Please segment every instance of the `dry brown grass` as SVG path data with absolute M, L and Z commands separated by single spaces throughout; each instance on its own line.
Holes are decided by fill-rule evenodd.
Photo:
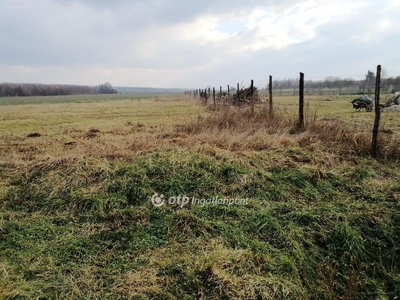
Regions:
M 93 158 L 97 160 L 116 160 L 131 161 L 144 154 L 162 149 L 179 147 L 198 148 L 203 152 L 214 154 L 220 151 L 227 151 L 234 155 L 246 155 L 252 152 L 299 147 L 315 153 L 323 153 L 323 160 L 331 154 L 344 155 L 368 156 L 371 142 L 371 127 L 368 122 L 350 123 L 333 116 L 317 117 L 317 113 L 308 107 L 305 130 L 300 132 L 296 129 L 297 116 L 292 106 L 276 105 L 273 119 L 264 105 L 257 106 L 253 114 L 250 108 L 218 107 L 215 111 L 212 105 L 206 109 L 189 102 L 188 99 L 167 100 L 157 99 L 136 102 L 128 101 L 47 105 L 10 106 L 4 107 L 3 118 L 6 122 L 0 142 L 0 165 L 11 168 L 62 159 L 81 159 Z M 382 130 L 380 136 L 380 149 L 381 157 L 387 159 L 396 159 L 400 158 L 398 137 L 389 130 Z
M 195 117 L 202 108 L 197 107 L 185 99 L 177 99 L 173 101 L 166 98 L 164 102 L 159 98 L 144 100 L 129 100 L 86 103 L 47 104 L 5 106 L 0 113 L 1 124 L 0 125 L 0 164 L 5 165 L 25 164 L 63 158 L 101 158 L 131 160 L 143 151 L 151 151 L 158 148 L 159 138 L 173 130 L 174 124 L 185 122 Z M 162 147 L 164 142 L 159 142 Z
M 55 114 L 36 120 L 35 125 L 25 129 L 20 126 L 6 135 L 0 142 L 0 165 L 6 178 L 12 178 L 16 171 L 36 169 L 42 165 L 49 165 L 63 161 L 91 161 L 98 165 L 112 161 L 132 161 L 139 157 L 152 152 L 177 148 L 196 149 L 201 153 L 221 157 L 247 157 L 256 156 L 259 151 L 267 151 L 271 153 L 265 164 L 272 165 L 276 164 L 294 167 L 305 165 L 313 165 L 317 167 L 316 180 L 320 177 L 323 171 L 339 164 L 345 155 L 347 161 L 369 156 L 371 141 L 371 130 L 366 122 L 357 124 L 346 123 L 335 117 L 318 118 L 316 113 L 307 111 L 305 131 L 298 131 L 296 127 L 297 117 L 294 111 L 284 106 L 276 107 L 273 119 L 265 106 L 258 106 L 253 113 L 250 108 L 218 107 L 215 111 L 212 106 L 205 109 L 186 101 L 163 102 L 158 99 L 136 103 L 122 102 L 114 105 L 114 113 L 110 112 L 113 103 L 91 103 L 93 115 L 90 120 L 86 120 L 88 112 L 80 110 L 89 104 L 68 104 L 61 108 L 57 105 L 47 109 Z M 391 160 L 400 158 L 398 137 L 388 131 L 380 131 L 380 151 L 382 159 Z M 74 122 L 56 128 L 56 119 L 64 117 L 66 111 L 75 117 Z M 7 192 L 10 183 L 6 180 L 0 184 L 2 194 Z M 298 153 L 280 155 L 287 149 L 299 149 Z M 17 124 L 22 116 L 15 119 L 10 118 L 9 122 L 13 121 Z M 117 118 L 110 123 L 113 117 Z
M 336 118 L 318 118 L 316 112 L 306 114 L 305 130 L 298 130 L 296 115 L 285 108 L 276 109 L 272 118 L 264 105 L 252 112 L 251 108 L 220 107 L 205 117 L 200 118 L 185 125 L 176 128 L 176 132 L 187 134 L 189 140 L 195 136 L 197 141 L 233 151 L 257 151 L 267 149 L 278 149 L 284 147 L 300 147 L 315 152 L 319 150 L 336 153 L 342 155 L 349 155 L 368 156 L 370 152 L 371 140 L 371 131 L 365 123 L 354 125 L 346 124 Z M 396 159 L 400 158 L 399 146 L 400 142 L 390 131 L 381 130 L 379 145 L 381 158 L 388 159 Z

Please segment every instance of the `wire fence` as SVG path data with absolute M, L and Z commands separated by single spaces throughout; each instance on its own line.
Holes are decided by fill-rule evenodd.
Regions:
M 375 74 L 370 71 L 365 75 L 354 75 L 346 77 L 340 76 L 306 76 L 304 84 L 304 91 L 305 95 L 373 95 L 375 91 Z M 272 83 L 274 95 L 279 96 L 299 95 L 299 77 L 295 78 L 274 78 Z M 385 94 L 394 93 L 400 91 L 400 76 L 393 78 L 381 78 L 381 91 Z M 248 87 L 244 80 L 236 84 L 229 84 L 217 86 L 216 91 L 217 95 L 223 92 L 230 94 L 238 89 L 243 89 Z M 251 81 L 261 94 L 265 93 L 269 88 L 269 79 L 252 79 Z M 185 92 L 193 97 L 198 97 L 207 95 L 211 98 L 211 93 L 214 88 L 210 86 L 204 88 Z
M 213 103 L 215 109 L 217 105 L 233 105 L 237 106 L 250 105 L 253 113 L 255 104 L 260 101 L 260 94 L 264 93 L 267 97 L 269 104 L 269 113 L 272 118 L 274 114 L 273 109 L 273 96 L 294 95 L 299 95 L 299 104 L 298 131 L 304 130 L 304 95 L 313 95 L 372 95 L 371 104 L 372 111 L 372 103 L 375 102 L 375 119 L 372 140 L 371 155 L 375 157 L 379 156 L 378 136 L 380 119 L 380 111 L 383 105 L 380 104 L 380 98 L 381 92 L 386 93 L 390 92 L 394 93 L 396 89 L 400 91 L 400 77 L 387 79 L 381 78 L 381 65 L 377 67 L 377 75 L 371 71 L 363 78 L 359 75 L 357 80 L 353 78 L 347 78 L 329 77 L 322 80 L 318 77 L 305 80 L 304 73 L 299 73 L 299 78 L 293 79 L 274 79 L 270 75 L 268 81 L 258 80 L 251 80 L 249 87 L 239 83 L 234 86 L 227 85 L 224 89 L 221 85 L 219 89 L 208 87 L 191 91 L 184 92 L 197 100 L 197 98 L 207 104 Z M 362 99 L 358 99 L 360 103 L 353 103 L 353 106 L 360 104 Z M 261 88 L 256 88 L 257 83 Z

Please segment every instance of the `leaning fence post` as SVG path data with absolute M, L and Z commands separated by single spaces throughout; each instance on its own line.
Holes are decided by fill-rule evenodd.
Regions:
M 372 142 L 372 147 L 371 152 L 372 156 L 376 158 L 379 154 L 378 147 L 378 136 L 380 120 L 380 94 L 381 74 L 381 65 L 378 65 L 377 68 L 376 82 L 375 91 L 375 117 L 373 129 Z
M 301 73 L 300 71 L 300 75 L 299 92 L 299 129 L 304 129 L 304 73 Z

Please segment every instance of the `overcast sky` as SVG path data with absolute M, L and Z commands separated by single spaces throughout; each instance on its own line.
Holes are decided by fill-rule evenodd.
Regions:
M 382 65 L 385 75 L 394 77 L 400 75 L 400 0 L 312 0 L 306 1 L 286 0 L 115 0 L 0 0 L 0 82 L 55 83 L 95 85 L 109 81 L 114 86 L 132 86 L 198 88 L 247 82 L 253 79 L 260 85 L 266 84 L 270 74 L 277 79 L 298 77 L 298 72 L 304 72 L 307 79 L 322 79 L 328 76 L 362 78 L 370 68 L 374 72 L 378 64 Z

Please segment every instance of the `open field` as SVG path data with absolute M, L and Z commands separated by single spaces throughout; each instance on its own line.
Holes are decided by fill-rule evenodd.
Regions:
M 32 99 L 23 99 L 16 105 L 5 99 L 0 102 L 0 299 L 395 299 L 400 296 L 400 225 L 399 136 L 400 122 L 398 113 L 382 113 L 383 130 L 380 136 L 381 159 L 375 160 L 368 155 L 374 113 L 355 112 L 349 103 L 352 97 L 308 96 L 306 131 L 295 131 L 296 97 L 275 97 L 275 119 L 260 106 L 253 115 L 248 109 L 213 109 L 198 105 L 192 100 L 182 97 L 125 98 L 120 99 L 70 98 L 49 98 L 33 103 Z M 187 205 L 182 208 L 166 205 L 154 208 L 149 199 L 156 193 L 169 197 L 181 195 L 198 198 L 249 199 L 245 205 Z
M 144 99 L 175 98 L 179 96 L 176 94 L 171 94 L 169 95 L 157 93 L 137 93 L 133 94 L 107 94 L 85 95 L 54 96 L 48 96 L 44 97 L 40 96 L 26 97 L 0 97 L 0 106 L 11 105 L 41 104 L 71 103 L 82 103 L 95 102 L 115 100 L 121 100 Z

